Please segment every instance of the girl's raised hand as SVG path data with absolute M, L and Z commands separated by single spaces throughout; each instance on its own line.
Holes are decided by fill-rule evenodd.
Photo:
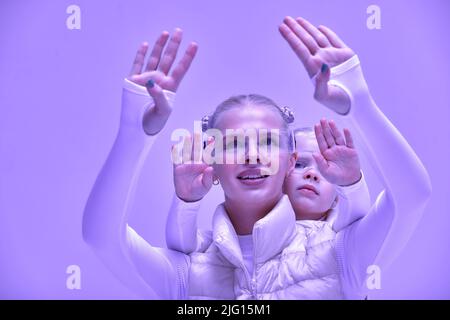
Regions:
M 318 125 L 317 123 L 314 127 L 316 138 L 320 149 L 320 153 L 314 153 L 313 156 L 322 175 L 331 183 L 343 186 L 347 186 L 355 183 L 360 180 L 361 176 L 360 164 L 358 154 L 354 146 L 353 139 L 348 129 L 343 129 L 344 135 L 341 134 L 333 120 L 329 121 L 322 119 Z
M 159 132 L 164 126 L 171 112 L 171 108 L 162 90 L 166 90 L 176 92 L 184 76 L 188 70 L 197 52 L 198 46 L 194 41 L 190 43 L 183 56 L 176 66 L 173 67 L 182 38 L 182 29 L 176 28 L 166 47 L 169 37 L 169 33 L 164 30 L 155 43 L 146 63 L 145 63 L 148 46 L 147 42 L 142 43 L 138 50 L 129 75 L 127 79 L 139 85 L 146 87 L 148 92 L 154 100 L 155 106 L 144 115 L 143 126 L 147 134 L 153 135 Z
M 279 27 L 279 31 L 303 64 L 310 78 L 315 77 L 315 87 L 314 98 L 319 102 L 331 109 L 340 114 L 344 114 L 348 112 L 350 108 L 350 100 L 348 96 L 342 89 L 328 84 L 330 77 L 330 68 L 340 64 L 352 57 L 354 53 L 332 30 L 322 25 L 317 28 L 305 19 L 300 17 L 296 19 L 287 16 Z

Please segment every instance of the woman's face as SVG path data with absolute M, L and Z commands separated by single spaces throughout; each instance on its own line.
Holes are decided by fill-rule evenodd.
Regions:
M 260 134 L 266 130 L 277 129 L 281 131 L 284 121 L 276 111 L 266 106 L 250 104 L 249 105 L 236 107 L 223 112 L 218 117 L 215 127 L 219 129 L 226 138 L 227 129 L 237 130 L 241 129 L 258 133 L 257 139 L 252 143 L 247 139 L 239 141 L 236 139 L 224 138 L 223 145 L 225 154 L 234 155 L 234 161 L 230 165 L 228 161 L 224 164 L 214 164 L 214 176 L 218 178 L 228 200 L 259 204 L 277 202 L 282 195 L 282 188 L 284 180 L 295 165 L 295 154 L 289 152 L 286 138 L 280 134 L 279 139 L 269 136 L 269 139 L 263 139 Z M 242 150 L 240 158 L 237 152 Z
M 288 196 L 296 214 L 297 219 L 301 219 L 316 220 L 321 218 L 328 210 L 336 205 L 337 199 L 336 189 L 334 185 L 330 183 L 322 176 L 312 155 L 315 152 L 320 152 L 314 133 L 304 132 L 300 132 L 295 135 L 296 143 L 297 158 L 295 168 L 286 179 L 284 189 Z

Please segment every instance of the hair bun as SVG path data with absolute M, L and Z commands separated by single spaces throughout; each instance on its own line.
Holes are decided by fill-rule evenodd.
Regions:
M 202 131 L 204 132 L 208 130 L 209 126 L 209 116 L 205 115 L 201 120 L 202 124 Z
M 281 110 L 283 114 L 283 116 L 286 122 L 289 124 L 294 122 L 295 118 L 293 111 L 289 108 L 289 107 L 285 106 L 281 108 Z

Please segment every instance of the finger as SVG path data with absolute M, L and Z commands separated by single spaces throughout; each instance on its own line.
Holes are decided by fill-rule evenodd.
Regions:
M 185 164 L 191 163 L 192 151 L 192 138 L 190 135 L 184 137 L 183 148 L 182 156 L 183 160 L 182 163 Z
M 306 31 L 302 25 L 301 25 L 295 20 L 291 17 L 289 16 L 284 19 L 284 23 L 295 33 L 308 49 L 310 53 L 314 55 L 318 50 L 319 46 L 315 39 Z
M 322 25 L 317 28 L 327 37 L 327 38 L 331 44 L 333 46 L 337 48 L 343 48 L 347 47 L 345 43 L 338 37 L 336 33 L 327 27 Z
M 326 172 L 328 168 L 328 163 L 321 153 L 313 153 L 312 155 L 316 162 L 317 166 L 319 170 L 322 174 Z
M 308 49 L 305 45 L 285 23 L 284 23 L 279 26 L 279 30 L 281 34 L 289 44 L 294 51 L 300 59 L 301 61 L 305 63 L 311 56 L 311 54 Z
M 217 150 L 215 150 L 215 141 L 213 137 L 209 136 L 207 139 L 206 145 L 204 151 L 203 150 L 202 161 L 207 165 L 211 165 L 215 163 L 215 159 L 218 155 Z
M 319 46 L 323 48 L 328 47 L 332 46 L 331 45 L 327 37 L 318 29 L 308 21 L 302 17 L 298 17 L 296 20 L 314 39 Z
M 330 69 L 328 65 L 326 64 L 322 64 L 321 71 L 316 77 L 316 83 L 315 87 L 314 98 L 318 101 L 324 101 L 328 98 L 329 94 L 329 91 L 328 82 L 330 78 Z
M 140 74 L 142 71 L 143 66 L 145 58 L 148 48 L 148 44 L 147 42 L 143 42 L 137 51 L 132 67 L 130 71 L 130 76 L 138 74 Z
M 331 129 L 329 125 L 327 120 L 323 119 L 319 122 L 321 123 L 323 133 L 325 137 L 325 139 L 327 143 L 330 148 L 334 146 L 335 145 L 335 141 L 333 135 L 332 137 Z
M 202 178 L 202 185 L 203 185 L 205 189 L 209 190 L 211 187 L 213 183 L 213 169 L 212 167 L 208 167 L 203 171 Z
M 355 149 L 353 138 L 349 129 L 346 128 L 342 131 L 344 131 L 344 134 L 346 142 L 347 147 Z
M 164 93 L 162 88 L 153 80 L 149 79 L 146 84 L 146 87 L 147 91 L 153 99 L 155 104 L 154 109 L 155 107 L 154 112 L 155 112 L 161 115 L 162 114 L 166 114 L 171 112 L 171 108 Z
M 168 73 L 176 57 L 178 49 L 180 45 L 182 38 L 182 30 L 178 28 L 176 28 L 170 40 L 168 45 L 165 50 L 162 58 L 158 67 L 158 71 L 159 70 L 165 74 L 169 74 Z
M 279 31 L 283 37 L 288 43 L 294 52 L 303 64 L 307 71 L 310 77 L 314 75 L 315 71 L 313 67 L 308 63 L 312 56 L 309 50 L 305 45 L 294 33 L 285 23 L 284 23 L 279 26 Z
M 197 133 L 195 133 L 194 136 L 194 142 L 192 146 L 192 157 L 193 163 L 202 163 L 202 142 L 202 138 L 201 134 Z
M 181 81 L 188 70 L 196 54 L 198 49 L 198 45 L 196 43 L 192 42 L 188 47 L 186 50 L 184 55 L 172 72 L 171 75 L 174 80 L 175 84 L 175 89 L 176 89 Z
M 174 166 L 175 167 L 180 164 L 182 163 L 182 150 L 180 150 L 179 145 L 180 144 L 176 144 L 171 146 L 171 156 L 172 162 Z
M 323 134 L 322 128 L 320 124 L 316 124 L 314 127 L 315 134 L 319 147 L 319 151 L 320 149 L 321 153 L 325 152 L 328 148 L 328 145 L 325 138 Z
M 164 30 L 155 43 L 150 56 L 148 60 L 147 65 L 145 70 L 147 71 L 151 71 L 156 70 L 157 67 L 160 61 L 162 52 L 164 47 L 166 44 L 169 37 L 169 32 L 165 31 Z
M 337 145 L 344 145 L 345 147 L 345 141 L 344 137 L 341 133 L 337 126 L 333 120 L 329 120 L 329 125 L 331 129 L 332 134 L 334 137 L 335 141 Z

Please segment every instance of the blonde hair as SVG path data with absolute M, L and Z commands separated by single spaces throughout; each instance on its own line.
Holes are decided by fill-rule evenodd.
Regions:
M 233 108 L 245 106 L 251 104 L 259 105 L 268 107 L 276 112 L 280 116 L 283 121 L 283 125 L 281 129 L 281 135 L 285 137 L 289 150 L 294 152 L 294 137 L 289 125 L 295 120 L 294 113 L 287 107 L 280 107 L 271 99 L 262 95 L 256 94 L 238 95 L 232 96 L 221 103 L 217 106 L 214 112 L 211 116 L 204 116 L 202 119 L 202 130 L 205 131 L 216 126 L 219 115 L 224 112 Z
M 300 127 L 302 128 L 297 128 L 293 130 L 294 143 L 294 147 L 296 151 L 297 145 L 297 141 L 295 137 L 298 134 L 304 134 L 307 138 L 316 140 L 315 133 L 314 129 L 311 127 Z

